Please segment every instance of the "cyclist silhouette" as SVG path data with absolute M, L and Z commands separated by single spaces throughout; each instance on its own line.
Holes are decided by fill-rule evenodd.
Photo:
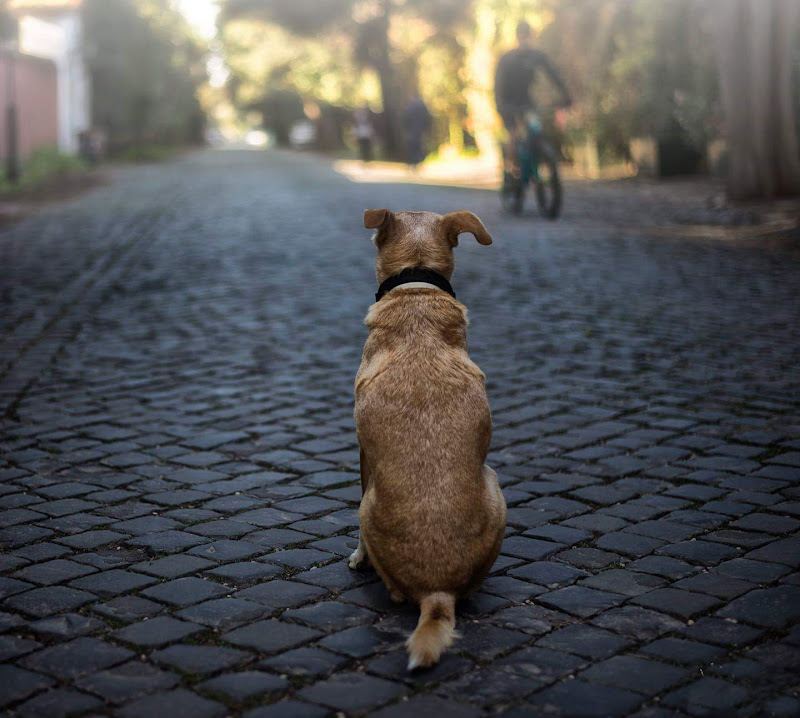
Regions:
M 558 89 L 562 96 L 561 107 L 569 107 L 572 103 L 570 95 L 560 76 L 544 53 L 534 48 L 532 30 L 527 22 L 523 21 L 518 24 L 516 31 L 518 46 L 503 55 L 498 62 L 495 78 L 495 98 L 498 112 L 513 138 L 519 134 L 525 112 L 537 109 L 531 91 L 538 72 L 542 71 Z
M 498 111 L 510 135 L 510 142 L 503 145 L 503 180 L 501 188 L 501 199 L 505 208 L 518 215 L 522 212 L 526 189 L 529 185 L 533 188 L 541 214 L 550 219 L 556 219 L 560 213 L 562 202 L 562 190 L 558 166 L 559 153 L 544 135 L 543 129 L 531 91 L 539 71 L 544 72 L 558 89 L 562 99 L 558 106 L 563 108 L 571 105 L 570 95 L 559 75 L 543 53 L 533 48 L 531 27 L 524 21 L 517 26 L 518 47 L 502 56 L 498 64 L 495 81 L 495 94 Z

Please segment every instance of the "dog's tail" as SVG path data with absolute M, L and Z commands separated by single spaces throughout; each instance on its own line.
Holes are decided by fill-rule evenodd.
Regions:
M 409 655 L 408 670 L 433 666 L 438 661 L 441 655 L 452 643 L 454 639 L 458 637 L 455 630 L 455 595 L 441 591 L 426 595 L 422 600 L 420 605 L 421 613 L 417 627 L 406 643 Z

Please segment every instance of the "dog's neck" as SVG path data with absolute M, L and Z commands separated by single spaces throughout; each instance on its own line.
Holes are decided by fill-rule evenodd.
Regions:
M 381 300 L 386 294 L 396 289 L 427 288 L 437 289 L 448 293 L 455 299 L 456 295 L 448 279 L 436 271 L 423 268 L 407 268 L 397 274 L 391 276 L 382 282 L 376 295 L 376 302 Z
M 436 289 L 440 288 L 429 282 L 416 281 L 406 283 L 394 288 L 394 290 L 389 291 L 408 289 L 423 288 Z

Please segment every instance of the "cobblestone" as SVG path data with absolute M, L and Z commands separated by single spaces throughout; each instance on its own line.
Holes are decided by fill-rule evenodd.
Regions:
M 180 680 L 179 676 L 156 668 L 149 664 L 136 661 L 132 661 L 109 669 L 95 673 L 78 680 L 76 684 L 80 688 L 102 698 L 109 703 L 116 704 L 124 703 L 158 690 L 164 690 L 174 687 Z
M 56 688 L 50 691 L 37 695 L 16 708 L 15 712 L 19 715 L 31 718 L 37 718 L 43 715 L 52 716 L 56 718 L 64 718 L 68 716 L 86 714 L 102 709 L 103 703 L 97 698 L 74 690 Z
M 224 674 L 200 684 L 200 688 L 210 694 L 221 694 L 230 700 L 242 702 L 255 697 L 267 694 L 280 694 L 286 692 L 288 685 L 286 680 L 264 672 L 251 671 L 249 672 Z
M 145 620 L 115 631 L 112 636 L 120 642 L 149 647 L 160 646 L 183 639 L 202 630 L 199 626 L 164 616 L 149 620 Z
M 205 152 L 164 164 L 114 170 L 113 184 L 0 231 L 0 708 L 12 715 L 112 715 L 119 718 L 402 716 L 570 716 L 795 715 L 800 654 L 800 340 L 800 251 L 791 238 L 731 241 L 680 237 L 680 224 L 698 224 L 707 214 L 696 202 L 660 204 L 639 186 L 626 183 L 568 184 L 564 217 L 557 223 L 501 215 L 495 194 L 448 188 L 349 182 L 318 158 L 277 153 Z M 362 321 L 374 290 L 373 251 L 360 221 L 367 206 L 477 212 L 496 238 L 491 250 L 462 241 L 453 282 L 471 312 L 470 351 L 485 372 L 495 428 L 489 462 L 497 471 L 509 506 L 507 540 L 487 582 L 458 612 L 460 638 L 435 670 L 408 675 L 402 643 L 417 619 L 413 608 L 393 604 L 373 571 L 351 572 L 345 560 L 356 544 L 360 482 L 352 410 L 352 384 L 365 334 Z

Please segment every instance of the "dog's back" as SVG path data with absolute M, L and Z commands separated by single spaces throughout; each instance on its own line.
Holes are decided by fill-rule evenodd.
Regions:
M 431 591 L 455 591 L 461 596 L 476 580 L 483 562 L 475 559 L 484 552 L 487 500 L 482 473 L 491 435 L 491 420 L 482 371 L 467 357 L 465 342 L 466 317 L 463 307 L 450 297 L 433 289 L 396 290 L 396 296 L 375 305 L 367 323 L 372 332 L 356 382 L 356 419 L 359 441 L 369 472 L 369 487 L 360 514 L 371 558 L 380 572 L 388 574 L 404 595 L 416 601 Z

